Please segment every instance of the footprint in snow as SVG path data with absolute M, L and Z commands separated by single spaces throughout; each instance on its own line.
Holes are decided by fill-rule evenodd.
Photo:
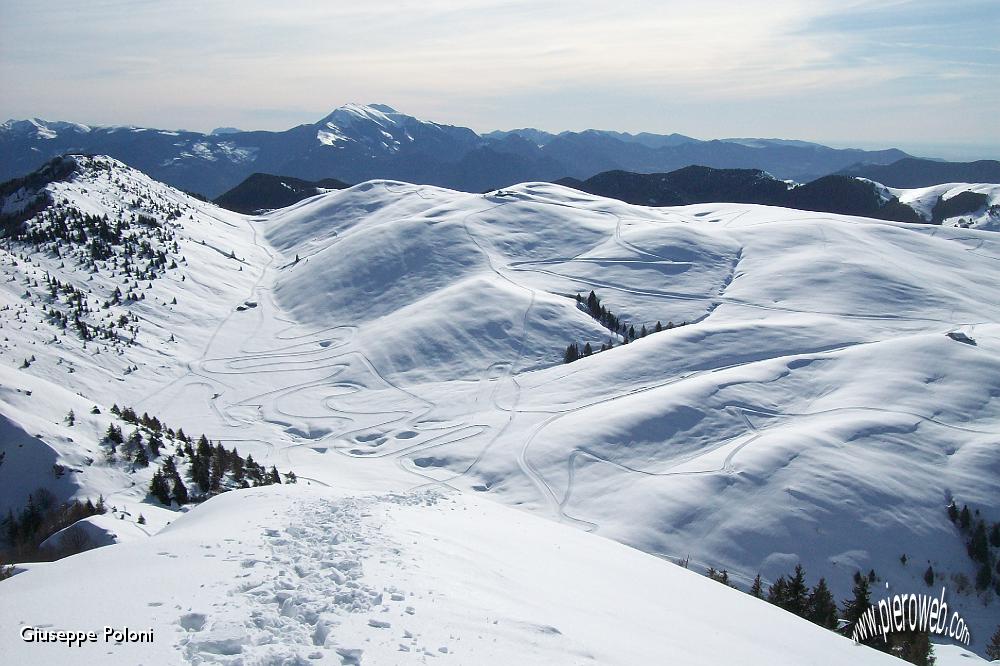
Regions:
M 355 649 L 337 648 L 336 651 L 341 658 L 343 666 L 360 666 L 363 650 L 359 649 Z
M 181 616 L 178 622 L 182 628 L 188 631 L 201 631 L 204 627 L 207 620 L 207 615 L 200 613 L 188 613 Z

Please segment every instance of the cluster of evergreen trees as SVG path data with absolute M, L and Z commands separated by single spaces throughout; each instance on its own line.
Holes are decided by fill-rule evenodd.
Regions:
M 1000 548 L 1000 522 L 988 526 L 987 521 L 981 517 L 978 509 L 973 513 L 966 504 L 960 511 L 954 500 L 947 506 L 948 517 L 959 530 L 965 540 L 968 556 L 976 563 L 977 569 L 975 584 L 976 590 L 982 592 L 992 588 L 1000 596 L 1000 553 L 993 551 Z
M 84 213 L 64 200 L 48 207 L 26 223 L 19 226 L 8 235 L 11 239 L 34 245 L 36 250 L 50 252 L 58 257 L 71 256 L 96 274 L 100 269 L 115 270 L 142 280 L 152 280 L 159 276 L 168 265 L 169 253 L 178 253 L 179 249 L 172 227 L 160 224 L 154 217 L 141 213 L 124 213 L 111 221 L 106 214 L 101 216 Z M 134 203 L 148 207 L 155 204 L 146 201 Z M 181 215 L 178 209 L 169 213 L 170 217 Z
M 821 578 L 811 588 L 807 582 L 803 567 L 799 563 L 790 574 L 781 576 L 766 589 L 759 574 L 755 578 L 749 592 L 753 596 L 767 601 L 827 629 L 836 631 L 842 619 L 844 630 L 849 636 L 856 623 L 872 604 L 871 587 L 878 579 L 873 569 L 867 575 L 855 571 L 851 597 L 843 601 L 838 619 L 838 607 L 825 579 Z M 933 666 L 934 660 L 928 632 L 901 632 L 889 635 L 888 643 L 880 637 L 867 638 L 865 644 L 921 666 Z M 710 568 L 706 574 L 714 580 L 729 585 L 728 572 Z
M 203 433 L 196 442 L 180 428 L 175 431 L 155 416 L 144 413 L 140 416 L 130 406 L 120 407 L 116 404 L 111 408 L 111 412 L 135 427 L 128 437 L 124 436 L 121 427 L 114 423 L 109 424 L 104 440 L 108 448 L 108 458 L 115 461 L 119 455 L 135 469 L 149 466 L 153 460 L 162 459 L 150 482 L 149 493 L 166 506 L 174 502 L 180 505 L 202 501 L 216 494 L 236 488 L 254 487 L 283 482 L 281 476 L 274 465 L 269 470 L 257 463 L 250 454 L 243 459 L 235 447 L 229 451 L 220 443 L 213 445 Z M 296 475 L 290 471 L 284 475 L 284 483 L 295 483 Z
M 128 343 L 133 342 L 138 329 L 138 318 L 131 313 L 121 314 L 117 320 L 109 316 L 104 323 L 98 322 L 88 324 L 86 320 L 93 312 L 86 295 L 83 291 L 67 282 L 62 282 L 46 272 L 43 278 L 50 298 L 50 304 L 44 311 L 49 321 L 64 330 L 68 329 L 72 321 L 72 329 L 85 341 L 100 339 Z M 131 339 L 123 337 L 119 331 L 131 333 Z M 112 304 L 105 300 L 104 309 Z M 56 307 L 66 305 L 65 309 Z M 120 290 L 115 292 L 120 297 Z M 116 297 L 115 304 L 120 301 Z M 35 282 L 34 287 L 40 286 Z
M 650 333 L 674 328 L 674 322 L 670 322 L 664 327 L 658 320 L 652 331 L 648 330 L 644 323 L 637 332 L 633 325 L 623 321 L 605 306 L 601 302 L 596 293 L 592 290 L 585 300 L 579 292 L 576 296 L 577 305 L 617 336 L 619 336 L 621 344 L 627 344 L 631 341 L 644 337 Z M 565 350 L 563 359 L 565 363 L 571 363 L 583 357 L 591 355 L 597 351 L 605 351 L 614 347 L 614 338 L 609 338 L 608 343 L 602 343 L 600 349 L 595 351 L 588 341 L 582 346 L 577 342 L 570 343 Z
M 66 555 L 71 553 L 42 552 L 39 545 L 53 534 L 84 518 L 107 512 L 102 497 L 95 503 L 88 498 L 84 503 L 76 500 L 59 504 L 52 493 L 46 489 L 40 488 L 29 495 L 25 507 L 16 515 L 11 509 L 2 521 L 2 535 L 6 548 L 0 551 L 0 564 L 19 561 L 33 561 Z M 87 544 L 64 544 L 64 549 L 76 545 L 72 550 L 84 550 Z
M 188 439 L 176 452 L 177 458 L 187 458 L 189 481 L 196 490 L 189 491 L 176 464 L 174 456 L 168 456 L 154 474 L 150 482 L 149 493 L 163 504 L 169 506 L 172 501 L 180 505 L 192 502 L 200 502 L 212 496 L 236 488 L 256 487 L 283 483 L 278 470 L 273 465 L 269 471 L 252 459 L 252 455 L 242 458 L 235 447 L 229 452 L 218 442 L 214 447 L 203 434 L 194 447 Z M 292 471 L 285 475 L 285 483 L 294 483 L 297 479 Z
M 763 592 L 762 583 L 759 574 L 755 579 L 750 591 L 753 596 L 764 598 L 769 602 L 828 629 L 835 629 L 837 625 L 837 605 L 827 585 L 825 578 L 822 578 L 811 588 L 806 584 L 804 568 L 799 563 L 790 575 L 780 577 L 769 586 L 765 597 Z
M 138 331 L 138 319 L 129 314 L 100 316 L 98 311 L 143 300 L 145 296 L 140 281 L 151 287 L 153 281 L 183 260 L 172 220 L 182 216 L 181 206 L 161 203 L 138 191 L 129 208 L 123 207 L 112 215 L 95 215 L 82 212 L 65 199 L 61 201 L 47 200 L 46 206 L 31 217 L 7 229 L 7 238 L 29 247 L 34 253 L 46 253 L 62 260 L 61 268 L 69 260 L 93 274 L 102 274 L 118 283 L 101 306 L 99 300 L 92 304 L 82 289 L 60 281 L 47 273 L 43 281 L 50 300 L 44 310 L 47 319 L 63 330 L 72 329 L 84 341 L 98 340 L 127 343 L 134 342 Z M 95 162 L 94 168 L 103 168 Z
M 116 403 L 110 411 L 127 423 L 135 426 L 131 433 L 125 437 L 120 426 L 114 423 L 109 424 L 103 441 L 107 447 L 108 461 L 115 462 L 119 455 L 135 469 L 148 467 L 151 460 L 158 458 L 165 445 L 164 437 L 181 442 L 189 441 L 182 428 L 176 432 L 162 424 L 158 418 L 151 417 L 145 412 L 140 418 L 131 407 L 119 408 Z

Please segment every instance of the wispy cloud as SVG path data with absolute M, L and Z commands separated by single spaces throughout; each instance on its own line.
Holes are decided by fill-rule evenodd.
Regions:
M 933 134 L 933 139 L 998 139 L 994 124 L 967 110 L 996 103 L 995 85 L 1000 55 L 988 30 L 1000 21 L 1000 4 L 979 0 L 950 4 L 920 0 L 834 2 L 830 0 L 707 0 L 700 2 L 640 0 L 557 2 L 550 0 L 436 0 L 352 3 L 246 0 L 236 5 L 185 0 L 74 3 L 58 1 L 0 4 L 0 80 L 7 92 L 0 100 L 0 116 L 49 115 L 98 122 L 123 122 L 208 128 L 216 124 L 259 123 L 273 129 L 312 119 L 310 115 L 347 101 L 384 101 L 439 120 L 483 127 L 532 123 L 556 128 L 604 125 L 623 129 L 674 130 L 710 136 L 753 133 L 822 139 Z M 256 107 L 288 110 L 288 114 L 253 112 Z

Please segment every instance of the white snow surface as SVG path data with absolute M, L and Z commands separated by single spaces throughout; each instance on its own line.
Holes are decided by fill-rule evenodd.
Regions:
M 960 226 L 995 231 L 1000 230 L 1000 184 L 990 184 L 948 183 L 923 188 L 907 189 L 884 187 L 885 192 L 898 198 L 900 202 L 909 205 L 925 220 L 930 221 L 932 217 L 932 210 L 939 199 L 948 200 L 964 192 L 971 192 L 987 195 L 987 204 L 974 212 L 948 218 L 941 223 L 945 226 Z
M 157 643 L 88 652 L 85 663 L 306 663 L 412 663 L 431 656 L 456 663 L 661 663 L 668 654 L 678 663 L 858 664 L 895 662 L 697 574 L 724 567 L 743 590 L 758 571 L 769 582 L 802 561 L 811 584 L 824 575 L 840 601 L 855 571 L 874 569 L 894 591 L 921 592 L 928 561 L 945 579 L 950 601 L 972 625 L 973 649 L 980 651 L 997 623 L 997 601 L 953 590 L 953 576 L 976 573 L 944 509 L 951 496 L 1000 521 L 1000 298 L 1000 238 L 994 233 L 735 204 L 646 209 L 539 182 L 519 185 L 500 198 L 382 180 L 323 194 L 261 217 L 246 217 L 197 201 L 107 158 L 96 158 L 111 169 L 90 169 L 51 190 L 87 212 L 112 214 L 139 192 L 185 210 L 175 223 L 186 262 L 153 283 L 129 309 L 142 319 L 136 345 L 103 353 L 39 319 L 43 295 L 25 293 L 25 279 L 49 270 L 104 299 L 114 281 L 25 248 L 2 254 L 0 354 L 0 508 L 19 508 L 34 487 L 46 486 L 61 498 L 105 496 L 121 543 L 29 569 L 0 584 L 0 624 L 90 628 L 93 623 L 157 627 Z M 235 491 L 179 515 L 145 497 L 152 468 L 135 472 L 101 461 L 99 444 L 111 403 L 125 404 L 299 475 L 299 486 Z M 636 327 L 686 323 L 626 345 L 575 304 L 592 289 L 615 314 Z M 63 663 L 68 653 L 28 646 L 5 631 L 0 652 L 13 651 L 15 663 Z M 599 346 L 611 338 L 615 348 L 564 366 L 562 352 L 571 341 Z M 950 340 L 950 331 L 963 331 L 976 345 Z M 74 470 L 55 479 L 54 463 Z M 689 558 L 691 572 L 668 562 Z
M 154 628 L 154 644 L 109 646 L 101 641 L 78 648 L 4 641 L 8 663 L 195 664 L 403 664 L 418 663 L 485 664 L 629 664 L 678 663 L 710 666 L 739 658 L 741 663 L 888 666 L 899 662 L 701 576 L 613 542 L 461 493 L 432 491 L 377 495 L 347 495 L 332 489 L 298 485 L 277 489 L 237 491 L 212 499 L 150 539 L 89 552 L 18 575 L 4 583 L 0 623 L 6 630 L 23 626 L 89 627 L 96 616 L 111 627 Z

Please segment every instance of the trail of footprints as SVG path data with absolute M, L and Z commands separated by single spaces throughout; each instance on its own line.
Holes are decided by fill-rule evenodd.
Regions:
M 211 613 L 187 613 L 177 620 L 184 634 L 179 647 L 190 664 L 362 664 L 367 644 L 394 645 L 401 663 L 418 663 L 452 654 L 448 645 L 425 645 L 418 634 L 406 630 L 406 619 L 418 613 L 414 605 L 424 596 L 389 586 L 377 589 L 364 580 L 364 563 L 377 557 L 405 569 L 401 549 L 378 531 L 379 504 L 434 504 L 442 498 L 430 491 L 405 495 L 298 501 L 289 515 L 296 521 L 283 529 L 264 529 L 264 538 L 271 555 L 265 559 L 241 558 L 243 573 L 214 618 Z

